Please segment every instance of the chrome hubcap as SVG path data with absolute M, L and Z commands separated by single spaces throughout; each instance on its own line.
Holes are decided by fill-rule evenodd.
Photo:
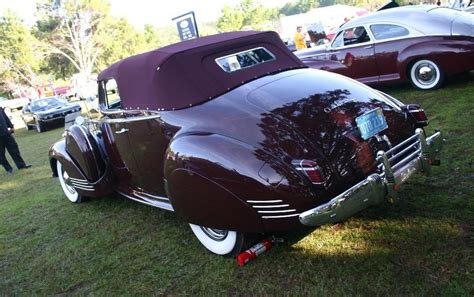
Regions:
M 228 231 L 223 230 L 215 229 L 204 227 L 201 226 L 201 228 L 206 235 L 212 239 L 216 241 L 222 241 L 227 237 L 228 233 Z
M 437 74 L 436 70 L 432 65 L 426 64 L 422 64 L 417 67 L 416 72 L 417 80 L 422 84 L 428 85 L 433 83 L 436 79 L 437 78 Z

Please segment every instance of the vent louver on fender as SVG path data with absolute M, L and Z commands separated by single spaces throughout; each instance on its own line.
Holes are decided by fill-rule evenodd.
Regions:
M 246 202 L 250 204 L 257 212 L 263 219 L 275 219 L 295 217 L 299 216 L 299 213 L 296 212 L 297 209 L 291 208 L 291 204 L 285 203 L 281 200 L 247 200 Z

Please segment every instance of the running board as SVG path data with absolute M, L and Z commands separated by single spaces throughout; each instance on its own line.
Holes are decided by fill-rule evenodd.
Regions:
M 174 210 L 168 198 L 165 197 L 155 196 L 147 194 L 147 196 L 154 197 L 154 199 L 148 198 L 149 197 L 144 197 L 144 195 L 140 195 L 139 197 L 134 197 L 119 191 L 117 191 L 119 194 L 127 198 L 144 204 L 163 209 L 168 211 L 172 211 L 173 212 Z M 162 201 L 157 201 L 160 200 Z

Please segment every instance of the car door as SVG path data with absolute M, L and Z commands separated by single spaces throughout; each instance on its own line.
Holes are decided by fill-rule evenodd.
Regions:
M 107 153 L 109 157 L 110 162 L 116 171 L 121 184 L 120 188 L 126 192 L 143 193 L 160 196 L 165 196 L 163 173 L 163 164 L 164 156 L 167 146 L 167 141 L 164 136 L 163 131 L 163 127 L 159 115 L 136 111 L 129 111 L 121 109 L 120 99 L 115 85 L 109 80 L 106 86 L 106 103 L 101 107 L 106 107 L 102 111 L 104 117 L 102 120 L 102 131 L 106 135 L 105 140 Z
M 364 26 L 356 26 L 354 27 L 345 29 L 340 31 L 332 43 L 328 51 L 327 56 L 328 61 L 332 64 L 331 71 L 353 78 L 365 83 L 370 82 L 377 82 L 379 77 L 378 70 L 374 54 L 374 44 L 371 36 Z
M 379 23 L 381 24 L 371 24 L 369 28 L 375 40 L 374 43 L 375 58 L 379 69 L 379 81 L 391 81 L 400 79 L 400 72 L 404 70 L 399 68 L 400 61 L 399 58 L 399 54 L 419 40 L 412 37 L 418 37 L 417 32 L 410 32 L 410 29 L 397 24 Z M 413 38 L 406 38 L 409 36 Z

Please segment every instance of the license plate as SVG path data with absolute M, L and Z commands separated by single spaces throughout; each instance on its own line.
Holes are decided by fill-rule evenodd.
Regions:
M 370 111 L 356 118 L 356 122 L 360 132 L 362 138 L 365 140 L 371 137 L 380 132 L 388 127 L 386 120 L 380 107 L 375 109 Z

